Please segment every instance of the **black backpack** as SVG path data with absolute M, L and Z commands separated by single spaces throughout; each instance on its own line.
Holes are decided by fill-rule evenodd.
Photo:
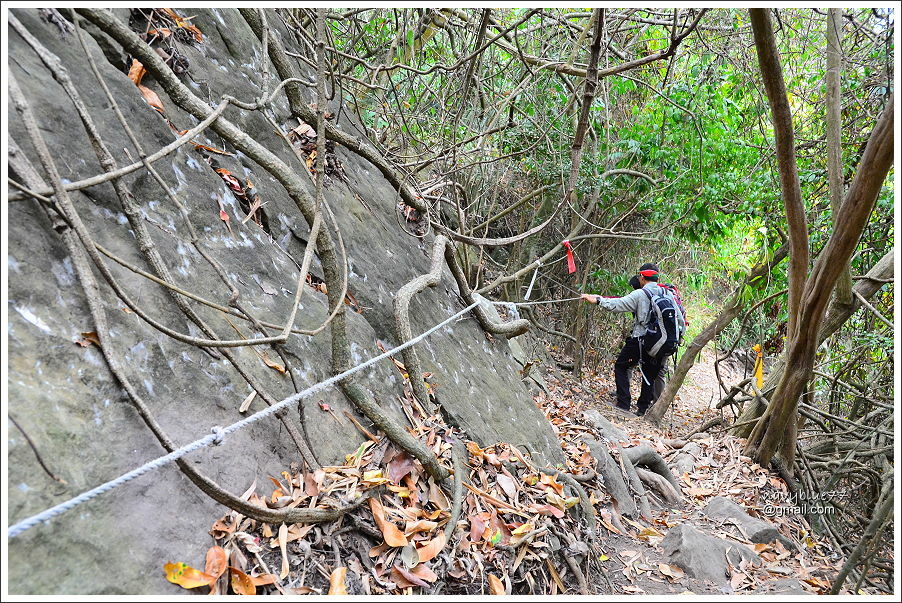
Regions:
M 677 306 L 682 314 L 684 319 L 684 324 L 687 329 L 689 325 L 689 321 L 687 313 L 681 299 L 678 288 L 674 285 L 669 283 L 659 283 L 660 286 L 668 290 L 673 296 Z
M 642 347 L 644 353 L 654 358 L 664 358 L 672 355 L 677 351 L 680 337 L 679 323 L 676 314 L 678 310 L 673 297 L 665 295 L 654 294 L 643 287 L 642 291 L 649 297 L 650 307 L 647 323 L 647 330 L 642 340 Z

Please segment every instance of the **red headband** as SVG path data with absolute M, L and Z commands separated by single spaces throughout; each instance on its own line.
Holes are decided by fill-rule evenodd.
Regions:
M 640 276 L 648 277 L 653 276 L 658 274 L 658 272 L 654 270 L 643 270 L 639 271 Z

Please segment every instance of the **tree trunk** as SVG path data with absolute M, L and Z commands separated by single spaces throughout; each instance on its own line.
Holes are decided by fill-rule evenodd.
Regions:
M 783 199 L 788 228 L 789 249 L 788 294 L 788 337 L 792 337 L 796 330 L 801 297 L 809 264 L 809 252 L 806 213 L 802 199 L 795 156 L 794 133 L 792 118 L 768 9 L 749 9 L 756 48 L 763 82 L 771 109 L 781 192 Z
M 672 404 L 678 391 L 695 360 L 705 346 L 738 316 L 743 307 L 742 294 L 746 287 L 769 272 L 785 258 L 788 252 L 788 247 L 784 244 L 775 253 L 773 257 L 768 263 L 755 265 L 746 278 L 733 292 L 720 314 L 695 337 L 682 355 L 668 384 L 646 416 L 647 420 L 657 424 L 661 421 L 665 414 Z
M 571 166 L 566 195 L 570 202 L 573 202 L 581 164 L 583 147 L 586 135 L 589 128 L 589 118 L 590 110 L 596 94 L 598 80 L 597 73 L 597 67 L 601 51 L 602 33 L 604 25 L 604 9 L 594 9 L 596 26 L 591 45 L 587 73 L 584 86 L 582 102 L 577 123 L 575 128 L 574 139 L 571 151 Z M 578 299 L 574 304 L 571 316 L 575 319 L 581 303 Z M 574 220 L 571 224 L 571 232 L 578 227 L 578 216 L 574 216 Z M 573 353 L 574 358 L 581 353 L 575 348 L 576 342 L 574 342 Z M 585 273 L 587 265 L 582 269 Z M 577 380 L 580 373 L 576 373 Z
M 787 340 L 786 356 L 788 362 L 768 407 L 750 434 L 745 452 L 765 466 L 777 451 L 789 467 L 794 460 L 795 450 L 795 430 L 798 399 L 810 380 L 817 348 L 820 343 L 820 331 L 832 290 L 853 253 L 891 165 L 893 156 L 894 96 L 893 94 L 870 136 L 855 177 L 843 202 L 837 220 L 842 227 L 835 230 L 822 251 L 805 285 L 802 304 L 796 321 L 797 331 L 790 331 Z
M 838 226 L 837 219 L 842 202 L 843 190 L 843 171 L 841 147 L 841 89 L 840 85 L 841 63 L 842 8 L 829 8 L 826 33 L 827 45 L 826 57 L 827 61 L 826 82 L 827 93 L 826 104 L 826 128 L 828 176 L 832 216 L 834 229 Z M 850 267 L 847 263 L 836 285 L 835 294 L 838 304 L 849 306 L 852 304 L 852 284 Z
M 821 254 L 806 283 L 805 276 L 809 255 L 806 221 L 798 180 L 794 150 L 792 121 L 770 19 L 765 9 L 749 9 L 759 63 L 772 112 L 781 188 L 787 217 L 790 248 L 789 289 L 789 317 L 786 352 L 788 362 L 769 405 L 750 435 L 744 452 L 766 466 L 777 452 L 789 467 L 794 462 L 797 404 L 811 377 L 820 328 L 829 298 L 843 268 L 850 259 L 891 164 L 893 151 L 893 95 L 871 134 L 858 171 L 836 219 L 843 226 L 835 230 Z
M 886 280 L 893 277 L 894 269 L 893 251 L 891 250 L 882 257 L 868 272 L 865 279 L 857 283 L 853 289 L 853 303 L 849 307 L 838 304 L 835 297 L 818 335 L 818 347 L 838 330 L 862 305 L 857 296 L 858 295 L 867 300 L 883 287 Z M 754 426 L 748 422 L 760 417 L 764 411 L 765 404 L 756 398 L 748 402 L 735 423 L 740 426 L 732 431 L 738 437 L 748 437 Z M 786 359 L 785 354 L 779 357 L 770 373 L 761 390 L 765 397 L 771 396 L 785 369 Z

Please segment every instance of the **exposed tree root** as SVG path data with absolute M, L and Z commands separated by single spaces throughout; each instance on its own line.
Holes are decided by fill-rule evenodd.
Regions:
M 627 476 L 627 481 L 633 492 L 634 496 L 638 503 L 640 515 L 648 520 L 651 516 L 651 509 L 647 494 L 643 484 L 630 457 L 625 454 L 622 447 L 618 445 L 617 447 L 622 472 Z
M 618 464 L 613 458 L 604 444 L 585 436 L 584 440 L 588 444 L 591 453 L 597 463 L 596 471 L 602 478 L 605 488 L 617 506 L 620 513 L 633 518 L 639 518 L 639 510 L 624 479 L 622 472 Z
M 102 10 L 80 8 L 76 11 L 113 38 L 142 63 L 176 104 L 199 119 L 207 118 L 211 109 L 177 78 L 156 52 L 116 18 Z M 312 224 L 316 214 L 316 207 L 307 190 L 306 186 L 292 168 L 224 117 L 220 117 L 211 124 L 212 129 L 268 172 L 281 184 L 307 221 Z M 351 402 L 375 424 L 381 428 L 391 440 L 420 461 L 437 480 L 442 480 L 449 474 L 426 447 L 412 436 L 384 410 L 351 377 L 340 382 L 340 387 Z M 328 229 L 321 229 L 316 241 L 327 287 L 330 304 L 342 303 L 337 297 L 341 287 L 339 265 L 334 243 Z M 350 352 L 344 310 L 338 312 L 331 324 L 332 370 L 337 373 L 350 368 Z
M 87 255 L 98 255 L 84 224 L 74 209 L 68 194 L 62 187 L 57 169 L 26 100 L 14 77 L 10 76 L 10 97 L 23 122 L 54 189 L 58 208 L 71 227 L 54 220 L 55 228 L 60 233 L 67 250 L 71 255 L 76 272 L 82 284 L 101 344 L 100 349 L 112 373 L 129 396 L 139 414 L 168 453 L 174 451 L 177 447 L 153 417 L 143 399 L 126 376 L 118 355 L 113 351 L 106 316 L 101 299 L 101 292 L 91 270 Z M 175 461 L 185 475 L 206 494 L 218 502 L 249 517 L 265 522 L 278 523 L 311 523 L 332 521 L 344 513 L 360 506 L 370 494 L 348 506 L 337 509 L 269 509 L 256 506 L 230 493 L 198 471 L 185 458 Z M 22 169 L 19 175 L 29 185 L 37 188 L 44 185 L 35 169 Z
M 623 454 L 629 458 L 633 465 L 639 466 L 643 466 L 660 475 L 672 485 L 676 492 L 680 492 L 680 485 L 676 478 L 675 478 L 662 457 L 648 445 L 641 445 L 636 447 L 624 449 Z

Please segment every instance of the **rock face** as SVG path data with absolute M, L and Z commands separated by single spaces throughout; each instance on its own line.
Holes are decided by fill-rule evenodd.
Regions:
M 669 530 L 662 543 L 663 550 L 669 561 L 684 570 L 691 577 L 712 581 L 716 584 L 722 584 L 730 579 L 729 565 L 738 566 L 744 560 L 749 563 L 758 563 L 758 557 L 751 549 L 740 543 L 730 542 L 704 534 L 689 524 L 681 524 Z
M 712 518 L 735 524 L 741 531 L 743 536 L 753 543 L 768 543 L 779 541 L 790 550 L 796 549 L 796 545 L 792 541 L 781 534 L 774 525 L 766 521 L 752 517 L 739 505 L 730 499 L 722 496 L 718 496 L 710 499 L 704 510 L 705 514 Z
M 30 199 L 9 204 L 8 370 L 9 412 L 27 433 L 49 468 L 66 481 L 65 486 L 47 477 L 23 435 L 10 424 L 8 440 L 9 522 L 17 522 L 164 454 L 111 374 L 100 351 L 83 334 L 95 329 L 71 258 L 44 212 Z M 192 245 L 183 217 L 144 169 L 122 179 L 140 207 L 141 218 L 179 287 L 227 307 L 232 286 L 247 309 L 259 319 L 281 325 L 290 312 L 309 227 L 283 189 L 265 170 L 240 153 L 215 159 L 243 183 L 250 179 L 264 203 L 267 229 L 247 220 L 234 194 L 189 143 L 154 165 L 188 211 L 203 247 L 223 268 L 228 286 Z M 179 594 L 181 589 L 164 581 L 162 565 L 171 560 L 203 567 L 202 551 L 211 523 L 226 510 L 203 495 L 173 466 L 166 466 L 9 541 L 9 591 L 18 594 Z M 389 348 L 397 343 L 391 312 L 393 295 L 406 282 L 428 270 L 431 237 L 420 239 L 405 231 L 396 207 L 397 193 L 373 166 L 340 146 L 335 150 L 348 181 L 333 177 L 324 195 L 346 247 L 349 288 L 363 312 L 346 309 L 353 365 L 378 354 L 377 341 Z M 449 420 L 483 446 L 504 440 L 529 449 L 546 465 L 563 460 L 555 434 L 520 378 L 507 341 L 487 336 L 470 315 L 437 332 L 417 348 Z M 238 407 L 252 390 L 234 367 L 220 356 L 165 336 L 126 308 L 101 279 L 101 299 L 111 328 L 103 344 L 121 359 L 159 423 L 179 446 L 240 419 Z M 202 45 L 173 41 L 189 65 L 180 78 L 201 98 L 215 106 L 224 93 L 248 102 L 260 96 L 262 47 L 236 9 L 191 9 L 192 23 L 205 34 Z M 8 34 L 10 72 L 28 99 L 63 178 L 70 182 L 103 173 L 69 99 L 28 44 L 10 27 Z M 236 495 L 300 458 L 280 422 L 268 418 L 228 437 L 222 445 L 193 453 L 188 459 Z M 173 141 L 174 132 L 197 125 L 149 76 L 142 83 L 159 95 L 173 128 L 146 104 L 136 86 L 107 59 L 127 65 L 120 47 L 94 29 L 87 46 L 147 154 Z M 35 9 L 11 10 L 11 14 L 62 61 L 120 167 L 138 157 L 95 80 L 75 35 L 43 20 Z M 293 336 L 280 353 L 267 346 L 234 348 L 240 363 L 278 400 L 331 376 L 329 329 L 316 336 Z M 333 388 L 305 401 L 291 415 L 302 422 L 311 447 L 322 464 L 341 462 L 363 439 L 342 411 L 353 413 L 369 430 L 374 428 Z M 72 193 L 73 202 L 96 242 L 142 270 L 151 270 L 135 241 L 134 232 L 110 183 Z M 153 319 L 180 333 L 202 338 L 162 287 L 109 260 L 113 276 Z M 463 308 L 447 268 L 440 285 L 415 297 L 411 306 L 413 333 L 420 333 Z M 406 421 L 398 400 L 404 389 L 401 375 L 388 359 L 358 374 L 359 380 L 398 421 Z M 229 108 L 224 115 L 304 175 L 304 167 L 262 114 Z M 253 335 L 247 322 L 191 301 L 192 308 L 226 340 Z M 324 294 L 306 286 L 295 326 L 306 330 L 320 326 L 330 311 Z M 11 107 L 9 134 L 37 170 L 47 179 L 20 121 Z M 298 125 L 280 94 L 271 106 L 272 117 L 286 132 Z M 337 126 L 348 131 L 359 130 L 344 108 L 333 107 Z M 194 140 L 218 149 L 229 145 L 209 131 Z M 290 365 L 292 377 L 267 367 L 258 352 L 274 363 Z M 274 17 L 270 23 L 286 43 L 290 39 Z M 258 395 L 249 412 L 264 408 Z M 320 410 L 319 401 L 331 406 L 335 414 Z M 315 258 L 311 273 L 323 276 Z M 229 215 L 229 230 L 219 211 Z

